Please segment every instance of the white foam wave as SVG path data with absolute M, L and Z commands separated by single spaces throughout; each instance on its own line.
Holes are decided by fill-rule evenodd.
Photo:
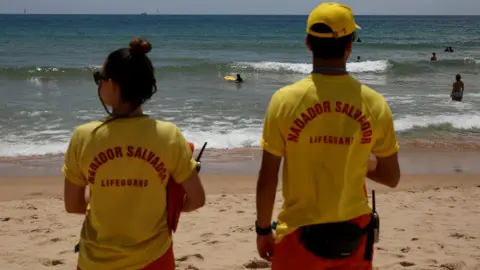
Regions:
M 303 63 L 295 63 L 273 62 L 241 62 L 230 65 L 234 68 L 239 69 L 245 69 L 252 68 L 256 70 L 263 71 L 290 72 L 306 74 L 310 73 L 312 68 L 311 64 Z M 347 70 L 352 73 L 377 72 L 383 72 L 387 70 L 391 64 L 386 60 L 379 60 L 375 61 L 368 61 L 347 63 Z
M 47 116 L 52 114 L 52 112 L 47 110 L 42 110 L 44 111 L 21 111 L 16 113 L 16 114 L 24 116 L 33 117 L 43 116 Z
M 67 142 L 38 141 L 36 142 L 29 142 L 9 144 L 4 143 L 0 143 L 0 156 L 12 157 L 17 156 L 28 156 L 39 155 L 56 154 L 60 154 L 65 152 L 67 147 Z
M 378 60 L 376 61 L 367 61 L 359 62 L 347 63 L 347 70 L 350 72 L 354 73 L 373 72 L 383 72 L 387 70 L 389 68 L 390 64 L 387 60 Z
M 213 130 L 207 131 L 201 130 L 197 128 L 188 128 L 182 129 L 184 135 L 187 140 L 194 143 L 196 147 L 201 147 L 207 141 L 209 148 L 222 149 L 227 149 L 247 147 L 258 147 L 262 128 L 261 125 L 255 125 L 252 127 L 233 130 L 230 125 L 224 123 L 220 123 L 221 125 L 214 126 Z M 42 135 L 48 134 L 52 134 L 49 140 L 35 140 L 30 136 L 26 136 L 21 139 L 23 141 L 15 142 L 11 141 L 8 143 L 0 142 L 0 156 L 12 157 L 17 156 L 27 156 L 65 153 L 68 143 L 68 136 L 62 131 L 51 131 L 42 133 Z
M 451 125 L 453 128 L 467 130 L 472 129 L 476 129 L 480 128 L 480 114 L 450 114 L 452 115 L 422 116 L 415 116 L 409 115 L 403 116 L 395 121 L 395 129 L 398 131 L 404 131 L 409 130 L 415 128 L 422 128 L 430 126 L 435 126 L 447 124 Z
M 41 88 L 42 86 L 42 82 L 40 78 L 41 77 L 32 77 L 28 79 L 27 78 L 28 83 L 32 85 L 37 88 Z
M 409 104 L 415 101 L 415 97 L 411 95 L 401 96 L 390 96 L 386 95 L 385 97 L 388 102 L 392 104 Z
M 217 120 L 215 124 L 211 124 L 209 129 L 205 130 L 202 126 L 195 123 L 198 119 L 192 118 L 188 126 L 180 128 L 187 140 L 193 142 L 197 147 L 201 147 L 206 141 L 209 148 L 223 149 L 227 149 L 247 147 L 258 147 L 262 131 L 262 119 L 246 119 L 234 125 L 232 122 Z M 47 139 L 36 139 L 35 136 L 9 136 L 6 141 L 0 142 L 0 156 L 23 156 L 53 154 L 59 154 L 65 152 L 70 134 L 69 130 L 62 130 L 53 126 L 49 129 L 38 133 L 39 136 L 49 135 Z M 464 114 L 456 113 L 454 114 L 430 116 L 404 115 L 395 120 L 395 127 L 398 133 L 413 129 L 432 127 L 440 125 L 451 125 L 454 129 L 463 130 L 480 129 L 480 113 Z
M 479 64 L 480 62 L 480 60 L 478 60 L 472 57 L 466 57 L 463 59 L 465 64 Z
M 184 135 L 188 141 L 193 142 L 197 148 L 202 146 L 204 142 L 207 142 L 209 148 L 224 149 L 228 149 L 246 147 L 254 147 L 259 146 L 260 139 L 262 127 L 253 127 L 251 128 L 246 128 L 228 131 L 224 130 L 217 133 L 213 133 L 209 131 L 189 130 L 188 129 L 183 131 Z

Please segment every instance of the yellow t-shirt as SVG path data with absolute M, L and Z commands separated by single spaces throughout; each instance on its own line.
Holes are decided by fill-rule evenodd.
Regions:
M 370 152 L 379 157 L 389 156 L 399 151 L 394 129 L 391 111 L 383 96 L 348 75 L 338 76 L 327 76 L 319 74 L 313 74 L 302 80 L 279 90 L 273 95 L 265 117 L 263 134 L 261 145 L 264 150 L 274 155 L 284 157 L 283 172 L 283 191 L 284 203 L 278 218 L 277 233 L 277 241 L 281 240 L 285 235 L 302 226 L 315 224 L 346 221 L 371 212 L 365 189 L 365 179 L 367 171 L 367 164 Z
M 65 158 L 65 163 L 62 170 L 67 180 L 76 185 L 83 186 L 88 185 L 90 189 L 90 200 L 81 233 L 80 248 L 78 263 L 79 267 L 86 270 L 92 269 L 107 270 L 111 269 L 134 270 L 140 269 L 162 256 L 171 245 L 171 238 L 168 233 L 166 203 L 166 187 L 169 177 L 173 176 L 176 182 L 180 183 L 189 177 L 196 165 L 187 142 L 177 127 L 173 123 L 158 121 L 145 116 L 134 118 L 120 118 L 105 124 L 100 121 L 93 122 L 77 127 L 72 136 Z

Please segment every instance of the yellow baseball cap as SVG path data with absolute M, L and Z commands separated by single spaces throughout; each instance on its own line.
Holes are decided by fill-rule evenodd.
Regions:
M 307 33 L 313 36 L 321 38 L 338 38 L 346 36 L 351 34 L 357 29 L 361 29 L 355 22 L 352 9 L 345 5 L 339 3 L 331 2 L 324 2 L 317 6 L 310 14 L 308 18 L 307 25 Z M 331 33 L 317 33 L 311 29 L 314 24 L 324 24 L 331 28 L 333 32 Z

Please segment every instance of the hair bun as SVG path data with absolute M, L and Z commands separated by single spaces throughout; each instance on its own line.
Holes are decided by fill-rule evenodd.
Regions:
M 152 47 L 151 43 L 148 42 L 141 39 L 134 39 L 130 42 L 129 47 L 129 49 L 132 51 L 140 53 L 145 54 L 149 53 L 151 51 Z

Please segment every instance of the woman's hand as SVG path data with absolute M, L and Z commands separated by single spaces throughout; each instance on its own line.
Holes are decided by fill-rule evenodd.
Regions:
M 377 159 L 374 155 L 370 155 L 367 163 L 368 172 L 371 172 L 376 170 L 377 164 Z

